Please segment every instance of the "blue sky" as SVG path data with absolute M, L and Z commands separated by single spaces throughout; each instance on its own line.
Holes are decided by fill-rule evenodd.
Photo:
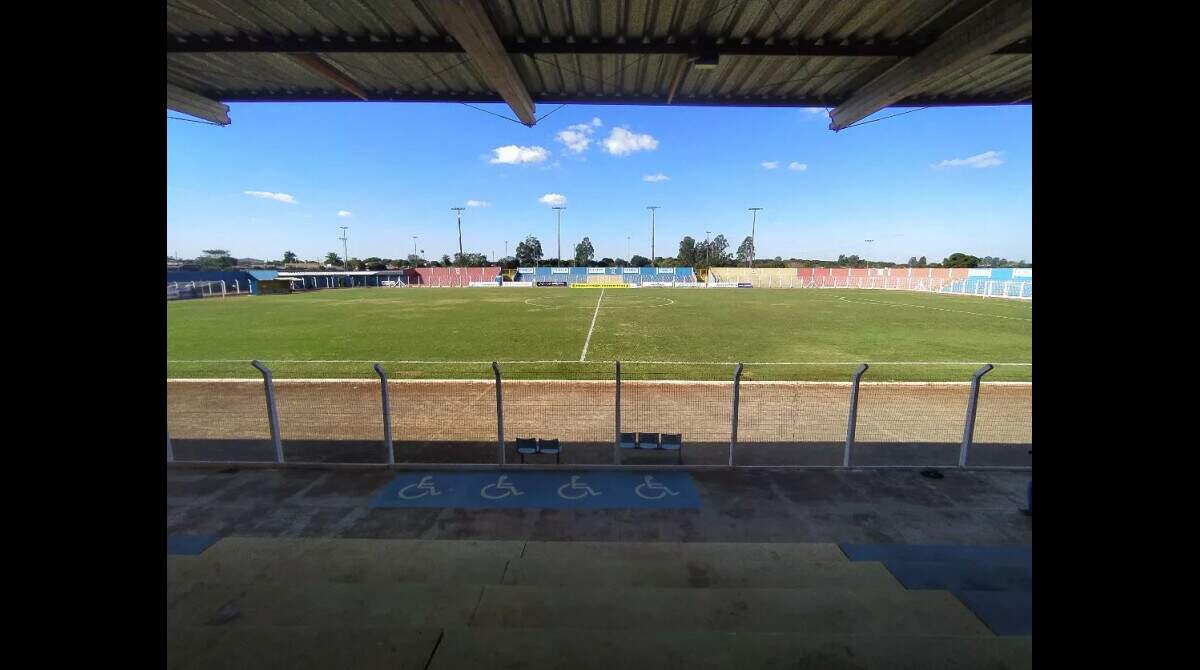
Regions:
M 339 225 L 349 225 L 350 256 L 405 257 L 416 243 L 431 260 L 458 251 L 453 207 L 476 201 L 463 212 L 463 250 L 501 256 L 527 234 L 538 236 L 548 257 L 555 254 L 554 194 L 566 198 L 562 229 L 563 255 L 569 258 L 581 237 L 589 236 L 599 257 L 626 257 L 627 235 L 631 253 L 650 256 L 650 218 L 645 206 L 657 204 L 656 254 L 673 257 L 683 236 L 726 235 L 733 252 L 751 228 L 750 206 L 759 206 L 756 256 L 834 259 L 841 253 L 899 262 L 924 254 L 931 262 L 957 251 L 1032 261 L 1032 109 L 1027 106 L 928 109 L 835 133 L 829 130 L 823 109 L 566 106 L 530 129 L 459 104 L 321 103 L 296 104 L 230 104 L 230 127 L 167 120 L 167 252 L 193 258 L 206 248 L 225 248 L 238 257 L 277 259 L 289 248 L 305 259 L 321 259 L 329 251 L 341 252 Z M 485 105 L 494 112 L 511 114 L 505 106 Z M 907 110 L 888 109 L 873 119 Z M 539 116 L 555 108 L 542 104 Z

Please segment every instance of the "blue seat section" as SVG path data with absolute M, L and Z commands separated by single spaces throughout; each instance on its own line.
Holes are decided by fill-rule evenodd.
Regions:
M 1000 546 L 935 545 L 885 544 L 851 544 L 847 543 L 838 545 L 851 561 L 881 561 L 892 560 L 926 562 L 971 561 L 988 561 L 1010 563 L 1032 563 L 1032 547 Z
M 840 549 L 853 561 L 879 561 L 909 590 L 949 590 L 997 635 L 1032 635 L 1032 547 L 1011 547 L 948 545 L 884 545 L 840 544 Z
M 167 555 L 198 555 L 217 542 L 220 538 L 216 535 L 201 535 L 178 534 L 167 536 Z
M 1002 636 L 1025 636 L 1032 635 L 1032 593 L 1027 591 L 954 591 L 955 595 L 978 617 L 987 624 L 994 634 Z
M 885 560 L 884 564 L 905 587 L 912 590 L 993 591 L 1032 591 L 1032 566 L 1027 562 L 1012 563 L 985 561 L 917 562 Z

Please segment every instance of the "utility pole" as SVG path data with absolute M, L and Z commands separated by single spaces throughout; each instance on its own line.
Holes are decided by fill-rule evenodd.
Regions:
M 630 251 L 630 244 L 631 236 L 627 236 L 627 251 L 625 260 L 627 264 L 631 261 L 629 259 Z
M 651 267 L 655 266 L 655 212 L 660 206 L 648 206 L 646 207 L 651 213 L 652 223 L 651 246 Z
M 711 266 L 711 249 L 710 247 L 711 243 L 709 238 L 711 231 L 706 230 L 706 266 Z
M 463 264 L 464 260 L 462 243 L 461 224 L 461 212 L 466 208 L 462 207 L 452 207 L 451 210 L 456 211 L 457 216 L 459 247 L 459 262 Z
M 751 247 L 748 262 L 748 267 L 752 268 L 754 253 L 755 239 L 756 217 L 757 211 L 762 210 L 762 207 L 750 207 L 749 210 L 752 211 L 752 224 Z
M 565 208 L 565 206 L 554 206 L 553 209 L 557 211 L 557 251 L 556 266 L 561 266 L 561 213 Z
M 349 226 L 339 226 L 342 230 L 342 237 L 338 238 L 343 242 L 344 251 L 343 256 L 343 265 L 346 276 L 347 283 L 349 282 L 348 255 L 348 248 L 347 244 L 348 236 L 346 232 Z
M 412 237 L 414 241 L 413 252 L 414 255 L 418 254 L 417 253 L 417 240 L 418 236 L 414 235 Z
M 508 257 L 508 253 L 507 248 L 508 242 L 506 239 L 504 242 L 505 247 L 504 257 Z

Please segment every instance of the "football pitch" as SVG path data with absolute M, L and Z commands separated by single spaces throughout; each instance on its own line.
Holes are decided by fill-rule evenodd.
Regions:
M 499 361 L 506 377 L 571 378 L 611 376 L 613 360 L 622 360 L 623 369 L 679 380 L 722 380 L 730 378 L 735 362 L 745 362 L 744 380 L 847 381 L 860 362 L 870 363 L 870 381 L 966 381 L 983 362 L 997 365 L 987 378 L 993 381 L 1032 381 L 1032 302 L 895 291 L 839 289 L 755 289 L 377 288 L 371 287 L 281 295 L 217 298 L 170 302 L 167 306 L 167 361 L 169 378 L 257 378 L 249 361 L 257 359 L 269 366 L 277 378 L 376 378 L 372 363 L 381 363 L 392 378 L 489 378 L 491 361 Z

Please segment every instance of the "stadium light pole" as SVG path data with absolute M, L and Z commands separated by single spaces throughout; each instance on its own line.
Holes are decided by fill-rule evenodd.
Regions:
M 339 226 L 342 230 L 342 237 L 338 238 L 343 242 L 344 251 L 343 256 L 343 266 L 347 281 L 349 281 L 348 256 L 348 246 L 347 244 L 348 236 L 346 232 L 349 226 Z
M 456 215 L 458 228 L 459 254 L 459 261 L 460 263 L 464 262 L 463 248 L 462 245 L 461 222 L 461 212 L 466 208 L 462 207 L 452 207 L 451 210 L 456 211 Z
M 751 245 L 748 262 L 748 267 L 752 268 L 754 253 L 755 240 L 756 222 L 756 213 L 764 208 L 760 207 L 750 207 L 749 210 L 752 211 L 752 226 Z
M 655 259 L 655 211 L 661 206 L 647 206 L 646 208 L 650 210 L 652 222 L 651 241 L 651 266 L 654 267 L 656 262 Z
M 557 249 L 556 266 L 561 266 L 562 262 L 561 253 L 561 213 L 565 208 L 565 206 L 554 206 L 553 209 L 557 211 Z
M 871 244 L 875 241 L 872 239 L 863 240 L 867 243 L 866 255 L 868 257 L 863 259 L 865 264 L 869 267 L 869 259 Z

